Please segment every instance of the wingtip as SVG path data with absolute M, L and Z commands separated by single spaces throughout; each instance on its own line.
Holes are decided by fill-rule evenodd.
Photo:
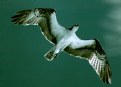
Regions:
M 112 84 L 111 78 L 108 79 L 109 84 Z
M 105 67 L 104 71 L 101 71 L 100 76 L 101 80 L 105 83 L 108 84 L 112 84 L 111 78 L 112 76 L 112 74 L 109 64 L 106 64 Z
M 103 83 L 108 84 L 112 84 L 111 78 L 108 78 L 106 81 L 106 78 L 104 79 L 105 78 L 101 79 L 103 78 L 99 79 L 103 81 Z
M 13 22 L 15 24 L 19 24 L 16 19 L 14 19 L 12 18 L 11 22 Z

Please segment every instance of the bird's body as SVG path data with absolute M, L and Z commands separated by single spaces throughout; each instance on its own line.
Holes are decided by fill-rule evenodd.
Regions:
M 68 29 L 64 27 L 59 24 L 56 17 L 56 13 L 54 9 L 42 8 L 37 8 L 33 9 L 25 10 L 17 12 L 17 15 L 13 16 L 12 18 L 13 18 L 12 22 L 16 23 L 14 24 L 32 25 L 36 25 L 40 26 L 42 33 L 48 41 L 55 45 L 54 46 L 50 51 L 48 51 L 45 55 L 46 59 L 52 61 L 57 55 L 58 54 L 62 51 L 64 51 L 69 54 L 79 58 L 87 59 L 88 60 L 90 64 L 99 76 L 101 80 L 106 83 L 110 83 L 111 85 L 111 78 L 112 74 L 110 68 L 109 63 L 108 63 L 106 55 L 100 44 L 96 39 L 88 40 L 83 40 L 78 37 L 75 32 L 78 30 L 79 26 L 79 25 L 76 24 L 69 29 Z

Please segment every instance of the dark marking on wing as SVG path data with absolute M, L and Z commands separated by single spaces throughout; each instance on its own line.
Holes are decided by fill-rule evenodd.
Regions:
M 74 49 L 70 47 L 67 47 L 63 50 L 66 52 L 71 55 L 81 58 L 86 59 L 88 60 L 90 64 L 99 76 L 100 78 L 104 83 L 111 84 L 112 70 L 111 72 L 110 66 L 107 60 L 107 57 L 99 42 L 95 39 L 95 44 L 91 46 L 87 46 L 80 48 L 82 47 L 75 49 Z
M 34 9 L 23 10 L 18 12 L 17 12 L 15 16 L 12 17 L 12 22 L 14 22 L 16 24 L 31 25 L 39 25 L 44 35 L 48 40 L 54 44 L 58 43 L 57 42 L 56 37 L 53 36 L 51 32 L 51 26 L 49 25 L 51 25 L 50 21 L 50 17 L 53 12 L 55 12 L 55 10 L 54 9 L 42 8 L 36 8 Z

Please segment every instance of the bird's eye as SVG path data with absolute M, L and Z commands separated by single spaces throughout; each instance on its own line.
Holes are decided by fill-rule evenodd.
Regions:
M 75 24 L 75 26 L 79 26 L 79 24 Z

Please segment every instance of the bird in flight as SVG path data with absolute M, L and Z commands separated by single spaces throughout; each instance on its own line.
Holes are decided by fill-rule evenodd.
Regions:
M 56 16 L 56 12 L 54 9 L 48 8 L 33 8 L 35 9 L 30 9 L 17 12 L 15 16 L 12 17 L 12 22 L 14 22 L 16 24 L 21 24 L 26 26 L 29 25 L 38 25 L 40 28 L 42 32 L 42 33 L 47 40 L 54 45 L 54 47 L 44 55 L 47 60 L 51 61 L 55 58 L 56 58 L 58 54 L 62 51 L 64 51 L 70 55 L 77 57 L 81 59 L 86 59 L 96 72 L 99 76 L 99 77 L 104 83 L 111 84 L 111 80 L 112 74 L 109 63 L 108 62 L 107 57 L 99 42 L 95 39 L 89 40 L 83 40 L 76 35 L 76 31 L 78 30 L 79 26 L 78 24 L 73 25 L 70 29 L 69 27 L 69 29 L 62 26 L 58 23 Z

